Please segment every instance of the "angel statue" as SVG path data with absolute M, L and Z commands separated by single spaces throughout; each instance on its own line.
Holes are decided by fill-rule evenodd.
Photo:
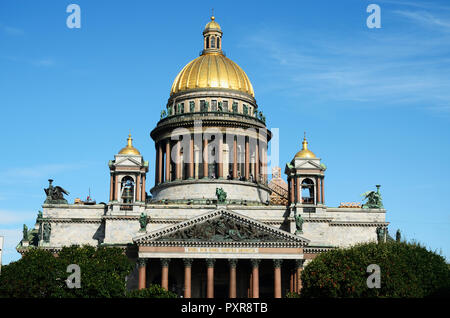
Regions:
M 376 185 L 377 191 L 368 191 L 362 194 L 362 197 L 368 201 L 362 205 L 363 208 L 376 209 L 383 209 L 382 199 L 381 195 L 379 191 L 380 185 Z
M 45 200 L 44 204 L 68 204 L 67 200 L 65 199 L 64 198 L 63 194 L 67 195 L 70 193 L 65 190 L 62 187 L 58 186 L 53 187 L 52 182 L 54 181 L 51 179 L 49 179 L 49 186 L 46 190 L 45 188 L 44 190 L 47 196 L 46 200 Z
M 218 203 L 225 203 L 227 195 L 227 193 L 221 188 L 216 188 L 216 194 L 218 201 Z

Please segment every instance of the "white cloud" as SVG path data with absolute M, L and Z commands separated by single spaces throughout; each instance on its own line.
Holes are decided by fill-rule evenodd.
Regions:
M 446 74 L 450 73 L 450 61 L 445 53 L 450 51 L 450 36 L 446 34 L 426 33 L 427 34 L 403 33 L 400 28 L 398 33 L 381 34 L 358 33 L 350 37 L 340 35 L 335 37 L 328 34 L 317 35 L 311 32 L 293 35 L 275 31 L 263 29 L 248 37 L 242 46 L 252 46 L 252 52 L 265 51 L 254 58 L 269 71 L 273 80 L 267 81 L 262 90 L 279 92 L 293 97 L 300 96 L 307 96 L 313 101 L 336 101 L 375 102 L 385 106 L 400 106 L 410 104 L 426 104 L 430 110 L 445 110 L 450 103 L 450 79 Z
M 448 18 L 445 20 L 425 11 L 412 11 L 398 10 L 393 12 L 397 14 L 405 17 L 413 21 L 424 25 L 433 27 L 437 27 L 442 30 L 446 31 L 450 31 L 450 22 Z

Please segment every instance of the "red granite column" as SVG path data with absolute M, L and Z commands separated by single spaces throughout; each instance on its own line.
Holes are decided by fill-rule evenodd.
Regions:
M 259 178 L 260 173 L 259 164 L 260 166 L 259 153 L 259 147 L 258 143 L 259 141 L 260 140 L 256 139 L 255 146 L 255 180 L 258 184 L 260 181 L 260 176 Z
M 229 280 L 229 298 L 236 298 L 236 273 L 237 259 L 229 259 L 229 267 L 230 271 Z
M 249 146 L 249 142 L 248 137 L 246 137 L 245 142 L 245 178 L 247 182 L 249 179 L 250 161 Z
M 264 183 L 266 183 L 268 178 L 268 170 L 267 172 L 268 167 L 267 150 L 267 142 L 264 142 L 263 145 L 263 169 Z
M 142 179 L 142 186 L 141 197 L 141 201 L 145 202 L 146 198 L 146 191 L 145 193 L 146 189 L 145 186 L 146 180 L 146 176 L 147 175 L 143 174 Z
M 146 259 L 138 259 L 139 276 L 139 280 L 138 289 L 140 290 L 146 288 Z
M 191 270 L 193 259 L 183 259 L 184 264 L 185 268 L 184 279 L 184 298 L 191 298 Z
M 158 144 L 158 180 L 157 179 L 158 184 L 162 183 L 163 173 L 163 155 L 162 146 L 160 142 Z
M 205 135 L 202 137 L 204 138 L 203 141 L 203 176 L 204 178 L 208 178 L 209 176 L 209 172 L 208 153 L 208 140 L 207 140 Z
M 110 178 L 110 201 L 112 201 L 113 200 L 114 186 L 113 176 L 111 173 Z
M 252 298 L 259 298 L 259 266 L 260 260 L 258 259 L 253 259 L 251 260 L 252 264 Z
M 176 144 L 176 180 L 180 180 L 181 178 L 181 142 L 179 139 Z
M 297 176 L 297 195 L 296 202 L 302 204 L 300 203 L 304 203 L 302 202 L 301 187 L 300 176 Z
M 295 181 L 294 177 L 292 177 L 289 179 L 290 185 L 290 202 L 291 204 L 295 203 Z
M 237 160 L 238 162 L 237 155 L 237 136 L 234 136 L 233 143 L 233 179 L 237 179 L 238 175 L 238 165 Z
M 169 267 L 170 259 L 161 259 L 162 272 L 161 273 L 161 287 L 167 290 L 168 290 L 169 282 L 168 276 L 169 272 Z
M 298 293 L 298 283 L 297 274 L 297 270 L 296 267 L 293 271 L 294 285 L 294 292 L 297 293 Z
M 322 179 L 321 186 L 322 190 L 321 192 L 322 198 L 322 202 L 324 205 L 324 176 Z
M 290 291 L 291 293 L 294 292 L 294 273 L 291 269 L 290 274 Z
M 248 298 L 252 298 L 253 294 L 253 279 L 252 272 L 250 272 L 249 282 L 248 297 Z
M 281 298 L 281 266 L 282 260 L 278 259 L 275 259 L 274 262 L 274 298 Z
M 166 152 L 166 161 L 165 166 L 166 164 L 165 171 L 166 169 L 165 176 L 165 182 L 171 181 L 170 171 L 171 155 L 170 143 L 170 139 L 167 139 L 166 144 L 166 149 L 165 154 Z
M 302 286 L 301 277 L 301 273 L 303 268 L 303 264 L 304 260 L 300 259 L 295 261 L 296 280 L 296 292 L 300 294 Z
M 189 161 L 190 159 L 189 166 L 189 178 L 193 179 L 195 178 L 194 173 L 194 139 L 193 135 L 190 135 L 189 154 Z
M 140 173 L 138 173 L 137 178 L 136 184 L 135 189 L 136 187 L 135 196 L 135 201 L 140 201 L 140 197 L 141 183 L 141 177 Z
M 214 298 L 214 267 L 215 259 L 208 259 L 206 260 L 207 264 L 207 298 Z
M 118 180 L 118 175 L 115 175 L 115 183 L 114 196 L 113 200 L 119 201 L 119 197 L 120 195 L 119 190 L 120 192 L 120 186 Z
M 223 137 L 220 133 L 220 136 L 218 142 L 218 153 L 217 157 L 218 161 L 218 178 L 221 179 L 223 178 Z

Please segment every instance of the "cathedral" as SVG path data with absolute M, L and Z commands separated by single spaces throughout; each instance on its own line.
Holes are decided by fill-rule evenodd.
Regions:
M 21 254 L 34 247 L 48 250 L 56 254 L 64 246 L 77 245 L 110 246 L 122 248 L 136 267 L 127 279 L 128 289 L 142 289 L 156 283 L 184 298 L 233 298 L 284 297 L 288 292 L 301 292 L 301 271 L 317 255 L 337 247 L 345 247 L 361 242 L 386 240 L 387 231 L 386 212 L 381 203 L 379 189 L 369 192 L 367 204 L 343 203 L 338 207 L 327 207 L 325 199 L 325 181 L 326 167 L 318 156 L 312 152 L 305 135 L 300 149 L 292 152 L 292 160 L 284 166 L 287 182 L 283 181 L 281 168 L 273 168 L 269 183 L 267 151 L 272 135 L 266 124 L 266 119 L 257 102 L 251 82 L 243 69 L 227 57 L 222 49 L 222 28 L 213 16 L 203 29 L 203 49 L 199 56 L 184 66 L 174 80 L 165 109 L 161 111 L 160 120 L 150 133 L 155 145 L 156 157 L 150 162 L 145 160 L 129 135 L 126 145 L 109 162 L 109 200 L 105 203 L 77 199 L 71 205 L 64 198 L 65 190 L 50 180 L 46 192 L 47 196 L 33 228 L 29 230 L 24 226 L 24 237 L 16 248 Z M 155 181 L 145 178 L 151 166 L 155 174 Z

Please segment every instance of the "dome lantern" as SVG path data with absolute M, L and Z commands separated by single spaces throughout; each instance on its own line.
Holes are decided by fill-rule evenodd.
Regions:
M 211 21 L 207 23 L 203 32 L 204 40 L 204 48 L 202 54 L 209 53 L 222 53 L 222 33 L 220 25 L 215 21 L 215 17 L 211 15 Z

